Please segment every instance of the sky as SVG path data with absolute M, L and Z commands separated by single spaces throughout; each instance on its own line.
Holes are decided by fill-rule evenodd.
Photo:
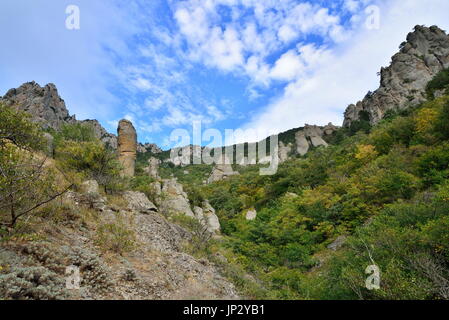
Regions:
M 330 122 L 341 126 L 344 111 L 348 105 L 362 99 L 368 91 L 374 91 L 379 85 L 378 71 L 389 64 L 391 57 L 415 25 L 437 25 L 449 31 L 449 0 L 320 0 L 314 1 L 292 0 L 76 0 L 1 0 L 0 6 L 0 96 L 26 82 L 34 80 L 42 86 L 50 82 L 56 85 L 71 114 L 76 114 L 77 119 L 97 119 L 109 131 L 116 134 L 117 122 L 123 118 L 131 120 L 136 127 L 139 141 L 155 143 L 165 149 L 174 145 L 169 138 L 174 129 L 192 130 L 192 122 L 201 122 L 202 130 L 216 129 L 224 133 L 226 129 L 252 130 L 259 133 L 277 133 L 308 124 L 324 125 Z M 67 22 L 73 22 L 73 11 L 66 11 L 69 5 L 79 8 L 79 28 L 67 28 Z M 244 140 L 255 140 L 262 137 L 248 136 Z M 209 141 L 200 141 L 205 146 Z

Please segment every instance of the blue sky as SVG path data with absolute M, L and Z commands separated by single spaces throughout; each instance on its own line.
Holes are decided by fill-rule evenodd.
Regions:
M 138 0 L 1 0 L 0 5 L 0 95 L 24 82 L 35 80 L 40 84 L 55 83 L 70 112 L 79 119 L 96 118 L 108 130 L 115 133 L 118 120 L 126 117 L 134 122 L 141 142 L 154 142 L 165 148 L 169 147 L 169 137 L 172 130 L 179 128 L 191 129 L 193 121 L 201 121 L 204 128 L 269 130 L 280 132 L 307 124 L 341 124 L 345 107 L 359 100 L 369 91 L 378 88 L 377 71 L 388 63 L 400 44 L 416 24 L 436 25 L 449 30 L 449 0 L 339 0 L 335 1 L 265 0 L 186 0 L 182 1 Z M 80 30 L 68 30 L 65 25 L 67 5 L 77 5 L 80 9 Z M 379 9 L 379 28 L 367 28 L 373 4 Z

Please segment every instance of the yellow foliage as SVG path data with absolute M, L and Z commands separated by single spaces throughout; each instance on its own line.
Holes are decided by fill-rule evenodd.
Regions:
M 356 155 L 355 153 L 355 158 L 363 162 L 368 162 L 374 159 L 378 156 L 378 153 L 373 145 L 359 145 L 358 148 Z
M 432 129 L 434 124 L 437 119 L 438 115 L 438 110 L 434 108 L 425 108 L 421 110 L 418 113 L 416 120 L 416 124 L 417 132 L 422 134 L 428 132 Z

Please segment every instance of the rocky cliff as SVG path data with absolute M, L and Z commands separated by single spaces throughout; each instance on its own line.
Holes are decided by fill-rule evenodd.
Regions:
M 396 54 L 392 57 L 392 61 L 389 67 L 381 69 L 380 74 L 381 77 L 380 86 L 375 92 L 367 94 L 363 100 L 349 106 L 345 111 L 343 126 L 348 127 L 355 121 L 360 120 L 363 114 L 367 115 L 372 124 L 379 122 L 388 110 L 403 109 L 421 102 L 425 100 L 425 91 L 427 83 L 440 71 L 449 67 L 449 36 L 442 30 L 435 26 L 429 28 L 422 26 L 416 26 L 414 31 L 408 34 L 407 39 L 401 46 L 400 52 Z
M 0 97 L 0 103 L 5 105 L 14 107 L 18 110 L 26 112 L 30 114 L 32 120 L 39 123 L 45 128 L 50 128 L 58 130 L 65 124 L 82 123 L 89 124 L 93 129 L 95 136 L 113 149 L 117 149 L 118 144 L 116 135 L 110 133 L 96 120 L 77 120 L 75 116 L 70 114 L 66 106 L 65 101 L 61 98 L 55 85 L 51 83 L 42 87 L 34 81 L 25 83 L 17 88 L 11 89 L 2 97 Z M 142 153 L 149 152 L 156 154 L 163 151 L 155 144 L 151 144 L 147 143 L 143 144 L 138 143 L 137 151 Z

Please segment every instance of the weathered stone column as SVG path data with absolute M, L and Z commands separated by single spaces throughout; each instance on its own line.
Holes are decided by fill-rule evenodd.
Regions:
M 118 152 L 119 160 L 123 167 L 122 176 L 129 177 L 133 177 L 135 172 L 135 164 L 137 152 L 137 136 L 136 131 L 133 125 L 130 121 L 126 120 L 121 120 L 117 129 L 118 133 Z

